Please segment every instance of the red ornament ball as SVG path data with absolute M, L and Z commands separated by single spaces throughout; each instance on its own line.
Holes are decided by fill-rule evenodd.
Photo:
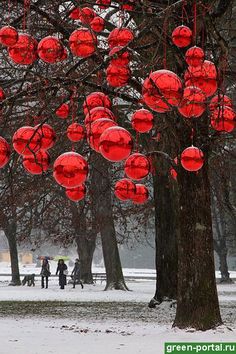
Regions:
M 90 25 L 93 31 L 99 33 L 103 31 L 105 27 L 105 23 L 104 19 L 98 16 L 97 16 L 91 21 Z
M 37 50 L 38 42 L 31 36 L 27 34 L 23 34 L 19 35 L 18 40 L 15 45 L 12 46 L 8 48 L 8 52 L 10 57 L 15 63 L 23 65 L 29 65 L 33 63 L 37 58 Z
M 110 32 L 109 36 L 108 37 L 108 43 L 110 48 L 113 48 L 119 46 L 123 47 L 127 45 L 134 39 L 134 35 L 131 29 L 129 29 L 124 27 L 122 28 L 116 28 Z
M 38 50 L 37 48 L 38 55 L 44 62 L 49 63 L 54 63 L 58 61 L 62 58 L 64 51 L 64 50 L 63 46 L 58 38 L 51 36 L 47 36 L 40 41 L 38 45 Z
M 135 190 L 136 188 L 134 183 L 130 180 L 126 178 L 124 178 L 116 182 L 114 192 L 117 198 L 123 201 L 125 201 L 133 198 L 135 194 Z
M 135 180 L 140 180 L 148 176 L 148 175 L 150 171 L 150 163 L 148 159 L 145 155 L 138 153 L 133 153 L 135 154 L 130 155 L 126 161 L 125 164 L 125 172 L 128 177 Z
M 20 128 L 14 133 L 12 140 L 13 140 L 13 147 L 17 153 L 23 155 L 27 156 L 28 155 L 32 155 L 32 153 L 36 153 L 41 147 L 41 137 L 39 133 L 36 129 L 30 126 L 24 126 Z
M 14 27 L 10 26 L 5 26 L 0 29 L 0 44 L 4 45 L 8 47 L 10 47 L 16 44 L 18 40 L 18 33 L 16 29 Z
M 197 87 L 192 86 L 184 88 L 183 97 L 178 108 L 180 114 L 186 118 L 199 117 L 202 115 L 206 108 L 206 103 L 205 105 L 206 98 L 205 94 Z
M 149 196 L 149 192 L 146 186 L 142 184 L 136 184 L 135 187 L 135 193 L 132 199 L 132 200 L 134 203 L 135 204 L 143 204 L 148 200 Z
M 233 108 L 233 104 L 231 99 L 226 95 L 222 94 L 221 94 L 214 96 L 211 100 L 209 106 L 210 111 L 214 111 L 214 110 L 223 106 L 227 106 Z
M 86 134 L 85 133 L 84 127 L 78 123 L 75 122 L 68 126 L 67 131 L 67 136 L 69 140 L 73 142 L 77 142 L 81 140 L 85 137 Z
M 109 109 L 111 108 L 111 102 L 108 96 L 101 92 L 93 92 L 87 96 L 83 104 L 83 108 L 84 114 L 88 114 L 89 111 L 96 107 L 105 107 Z
M 172 40 L 174 44 L 178 47 L 182 48 L 186 47 L 190 45 L 192 40 L 192 32 L 190 28 L 186 26 L 182 25 L 177 27 L 176 27 L 172 33 Z
M 110 6 L 111 2 L 111 0 L 96 0 L 96 3 L 101 9 L 105 9 Z
M 117 47 L 112 48 L 110 52 L 109 53 L 109 57 L 111 57 L 110 64 L 113 66 L 126 66 L 129 64 L 130 60 L 130 54 L 128 50 L 122 51 L 122 47 L 119 46 Z
M 8 162 L 10 158 L 10 146 L 7 142 L 3 137 L 0 137 L 0 168 L 3 168 Z
M 145 109 L 140 109 L 136 111 L 135 111 L 132 116 L 131 119 L 132 128 L 141 133 L 149 132 L 153 127 L 153 123 L 154 119 L 153 114 L 149 111 Z
M 66 188 L 72 188 L 77 187 L 83 183 L 84 183 L 87 177 L 88 173 L 88 165 L 86 160 L 79 154 L 75 152 L 66 152 L 61 155 L 55 160 L 53 168 L 53 175 L 57 183 L 62 186 Z
M 53 128 L 48 124 L 45 123 L 41 125 L 40 124 L 35 126 L 35 130 L 39 133 L 41 138 L 40 145 L 40 150 L 47 150 L 53 147 L 55 143 L 56 139 L 56 134 Z
M 134 0 L 119 0 L 119 1 L 121 4 L 121 10 L 132 11 L 134 10 Z
M 65 103 L 64 103 L 58 107 L 55 113 L 59 118 L 64 119 L 68 118 L 70 109 L 69 106 L 69 104 Z
M 70 13 L 69 17 L 72 19 L 76 20 L 80 20 L 81 22 L 81 23 L 89 25 L 96 15 L 95 11 L 91 8 L 87 7 L 79 8 L 80 7 L 75 7 Z
M 106 129 L 104 133 L 100 136 L 99 150 L 103 157 L 112 162 L 116 162 L 121 161 L 127 158 L 130 154 L 133 146 L 133 142 L 131 134 L 125 129 L 121 127 L 113 127 Z
M 203 64 L 204 60 L 205 54 L 202 48 L 195 46 L 188 49 L 185 55 L 185 59 L 188 65 L 191 66 L 198 66 Z
M 5 94 L 2 88 L 0 86 L 0 102 L 4 100 L 5 98 Z
M 39 175 L 48 170 L 50 163 L 50 157 L 47 151 L 40 150 L 34 154 L 29 155 L 27 156 L 23 156 L 23 165 L 26 170 L 27 171 L 31 174 L 35 175 Z
M 235 122 L 236 115 L 233 109 L 230 107 L 225 106 L 221 106 L 213 111 L 211 115 L 211 125 L 215 130 L 220 131 L 231 132 L 233 131 L 235 127 L 236 121 Z
M 111 63 L 106 70 L 107 80 L 108 84 L 113 87 L 122 87 L 126 85 L 129 80 L 131 73 L 130 69 L 126 66 L 113 66 Z
M 85 28 L 81 28 L 79 29 L 74 31 L 69 38 L 69 45 L 72 53 L 77 56 L 83 58 L 91 56 L 96 50 L 97 43 L 97 39 L 94 33 L 92 33 L 89 29 Z
M 87 140 L 91 148 L 96 151 L 99 152 L 99 146 L 100 138 L 104 131 L 109 128 L 112 127 L 117 126 L 117 123 L 112 120 L 105 118 L 101 118 L 92 123 L 92 125 L 90 126 L 88 126 L 87 133 Z
M 81 201 L 85 197 L 86 193 L 86 186 L 83 184 L 82 184 L 77 187 L 69 189 L 66 189 L 66 196 L 71 200 L 75 202 Z
M 96 107 L 92 109 L 87 113 L 87 114 L 84 122 L 87 128 L 87 125 L 90 125 L 95 121 L 102 118 L 107 118 L 115 121 L 116 119 L 113 113 L 110 109 L 103 107 Z
M 201 169 L 204 163 L 204 156 L 202 151 L 196 147 L 192 146 L 187 148 L 182 152 L 181 157 L 181 164 L 185 170 L 192 172 L 195 172 Z

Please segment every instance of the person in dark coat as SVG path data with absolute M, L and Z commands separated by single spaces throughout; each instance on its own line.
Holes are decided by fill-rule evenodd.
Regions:
M 51 274 L 50 271 L 50 267 L 49 263 L 47 259 L 43 259 L 41 271 L 40 273 L 41 277 L 41 288 L 44 288 L 44 279 L 45 277 L 46 284 L 45 288 L 48 288 L 48 279 Z
M 76 283 L 80 284 L 82 289 L 84 288 L 82 287 L 84 287 L 80 278 L 80 261 L 81 260 L 77 259 L 75 261 L 74 267 L 71 274 L 73 281 L 73 288 L 75 288 Z
M 56 272 L 56 276 L 59 272 L 59 283 L 60 289 L 64 289 L 65 286 L 67 282 L 66 279 L 66 275 L 68 274 L 67 265 L 65 264 L 63 259 L 59 259 L 57 268 Z

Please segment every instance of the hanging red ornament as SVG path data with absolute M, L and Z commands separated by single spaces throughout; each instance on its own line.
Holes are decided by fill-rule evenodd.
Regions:
M 12 140 L 13 142 L 13 147 L 18 154 L 21 154 L 27 156 L 37 152 L 41 147 L 41 137 L 39 133 L 38 133 L 36 129 L 30 126 L 24 126 L 20 128 L 14 133 Z
M 125 172 L 128 177 L 135 180 L 140 180 L 148 176 L 148 175 L 150 171 L 150 163 L 148 159 L 145 155 L 139 153 L 135 153 L 131 155 L 130 155 L 126 161 L 125 162 Z
M 113 113 L 110 109 L 103 107 L 96 107 L 92 109 L 87 113 L 87 114 L 84 122 L 86 126 L 89 125 L 90 125 L 95 121 L 102 118 L 107 118 L 115 121 L 116 119 Z
M 112 48 L 110 52 L 109 53 L 109 57 L 111 57 L 110 64 L 114 66 L 126 66 L 129 64 L 130 60 L 130 54 L 128 50 L 122 51 L 122 47 L 119 46 L 117 47 Z
M 103 132 L 107 129 L 111 127 L 117 126 L 117 123 L 112 120 L 105 118 L 101 118 L 92 123 L 90 127 L 90 124 L 87 129 L 87 140 L 91 148 L 96 151 L 99 152 L 99 144 L 100 138 Z
M 148 78 L 144 81 L 142 93 L 143 93 L 143 99 L 146 104 L 153 110 L 161 113 L 166 112 L 171 110 L 171 105 L 178 106 L 180 102 L 182 95 L 182 83 L 180 79 L 174 72 L 168 70 L 159 70 L 154 72 L 150 74 Z
M 145 109 L 140 109 L 136 111 L 135 111 L 132 116 L 131 119 L 132 128 L 141 133 L 149 132 L 153 127 L 153 123 L 154 119 L 153 114 L 149 111 Z
M 202 48 L 195 46 L 188 49 L 185 55 L 185 59 L 188 65 L 191 66 L 199 66 L 203 64 L 204 60 L 205 54 Z
M 59 106 L 55 113 L 59 118 L 64 119 L 68 118 L 70 109 L 69 106 L 69 104 L 65 103 L 63 103 L 63 104 Z
M 8 48 L 8 52 L 10 57 L 15 63 L 24 65 L 28 65 L 33 63 L 37 58 L 37 48 L 38 42 L 31 36 L 27 34 L 20 34 L 16 43 L 16 44 Z
M 48 170 L 50 163 L 50 157 L 47 151 L 40 150 L 34 154 L 23 156 L 23 165 L 26 170 L 27 171 L 31 174 L 35 175 L 39 175 Z
M 131 75 L 130 69 L 128 67 L 124 66 L 113 66 L 111 63 L 106 70 L 107 80 L 108 84 L 113 87 L 122 87 L 126 85 Z
M 0 86 L 0 102 L 4 100 L 5 98 L 5 94 L 2 88 Z
M 79 154 L 75 152 L 66 152 L 61 155 L 55 160 L 53 168 L 53 176 L 58 184 L 66 188 L 72 188 L 77 187 L 83 183 L 84 183 L 87 177 L 88 171 L 88 165 L 86 160 Z
M 121 3 L 121 10 L 132 11 L 134 10 L 134 1 L 136 0 L 119 0 L 119 3 Z
M 8 162 L 10 158 L 10 146 L 7 142 L 3 137 L 0 137 L 0 168 L 3 168 Z
M 174 167 L 171 167 L 170 170 L 171 177 L 175 180 L 177 180 L 177 172 Z M 174 159 L 175 164 L 177 165 L 178 164 L 178 160 L 176 156 Z
M 64 50 L 63 46 L 58 38 L 51 36 L 47 36 L 40 41 L 37 49 L 38 55 L 44 62 L 49 63 L 54 63 L 60 60 L 64 52 Z
M 83 184 L 82 184 L 77 187 L 69 189 L 66 189 L 66 196 L 71 200 L 76 202 L 80 201 L 85 198 L 86 192 L 86 186 Z
M 110 6 L 111 2 L 111 0 L 96 0 L 96 3 L 101 9 L 105 9 Z
M 235 119 L 236 115 L 234 111 L 231 107 L 223 106 L 222 106 L 212 111 L 211 118 L 211 125 L 215 130 L 220 131 L 231 132 L 234 130 L 236 123 Z
M 135 194 L 135 190 L 136 188 L 134 183 L 130 180 L 126 178 L 124 178 L 116 182 L 114 190 L 114 192 L 117 198 L 123 201 L 125 201 L 133 198 Z
M 86 136 L 85 131 L 83 126 L 77 123 L 72 123 L 72 124 L 68 126 L 67 131 L 67 136 L 69 140 L 73 142 L 77 142 L 81 140 Z
M 205 105 L 206 98 L 205 94 L 202 92 L 200 88 L 192 86 L 184 88 L 183 97 L 178 108 L 179 111 L 181 115 L 182 115 L 186 118 L 200 117 L 202 115 L 206 108 L 206 103 Z
M 116 28 L 110 32 L 108 39 L 108 43 L 110 48 L 113 48 L 119 46 L 123 47 L 127 45 L 134 39 L 134 35 L 132 31 L 132 30 L 129 29 L 124 27 L 122 28 Z
M 219 94 L 215 96 L 211 99 L 209 106 L 210 111 L 212 111 L 223 106 L 227 106 L 233 108 L 233 104 L 231 99 L 226 95 L 222 94 Z
M 104 19 L 98 16 L 97 16 L 91 21 L 90 25 L 93 31 L 97 32 L 99 33 L 103 31 L 105 27 L 105 23 Z
M 40 150 L 47 150 L 53 147 L 55 143 L 56 139 L 56 134 L 54 130 L 49 124 L 43 123 L 44 124 L 39 124 L 35 126 L 35 130 L 39 133 L 41 138 L 40 145 Z
M 96 15 L 95 11 L 91 8 L 87 7 L 79 8 L 80 7 L 75 7 L 70 13 L 69 17 L 72 19 L 76 20 L 80 20 L 82 24 L 90 24 L 92 20 L 93 20 Z
M 122 161 L 123 160 L 127 158 L 130 154 L 133 146 L 133 142 L 131 134 L 125 129 L 121 127 L 113 127 L 106 129 L 104 133 L 100 136 L 99 150 L 103 157 L 112 162 Z
M 192 172 L 195 172 L 201 169 L 204 163 L 204 156 L 202 151 L 196 147 L 192 146 L 187 148 L 182 152 L 181 157 L 181 164 L 185 170 Z
M 74 31 L 69 38 L 69 45 L 72 53 L 77 56 L 82 58 L 91 56 L 96 50 L 97 43 L 97 39 L 94 33 L 89 30 L 89 29 L 85 28 L 81 28 L 79 29 Z
M 135 187 L 135 193 L 133 197 L 132 198 L 132 202 L 133 200 L 134 204 L 143 204 L 148 200 L 149 196 L 149 192 L 146 186 L 142 184 L 136 184 Z
M 190 45 L 192 40 L 192 32 L 190 28 L 186 26 L 182 25 L 177 27 L 176 27 L 172 33 L 172 40 L 174 44 L 178 47 L 182 48 L 186 47 Z
M 4 45 L 8 47 L 10 47 L 16 44 L 18 40 L 18 33 L 16 29 L 14 27 L 10 26 L 5 26 L 0 29 L 0 44 Z
M 83 104 L 83 108 L 84 114 L 86 114 L 94 108 L 97 107 L 105 107 L 109 109 L 111 108 L 111 102 L 108 96 L 101 92 L 93 92 L 87 96 Z

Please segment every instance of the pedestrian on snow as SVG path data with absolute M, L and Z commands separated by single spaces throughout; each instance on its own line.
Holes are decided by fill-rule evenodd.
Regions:
M 71 274 L 73 281 L 73 288 L 75 288 L 75 284 L 77 283 L 80 284 L 82 289 L 84 288 L 82 287 L 84 287 L 80 278 L 80 261 L 81 260 L 77 259 L 75 261 L 74 267 Z
M 45 277 L 46 285 L 45 287 L 47 290 L 48 286 L 48 279 L 51 274 L 50 271 L 50 267 L 49 263 L 47 259 L 43 259 L 41 271 L 40 273 L 41 277 L 41 288 L 44 288 L 44 279 Z
M 67 284 L 66 277 L 68 274 L 67 265 L 65 264 L 63 259 L 59 259 L 57 268 L 56 272 L 56 276 L 59 272 L 59 283 L 60 289 L 64 289 L 65 285 Z

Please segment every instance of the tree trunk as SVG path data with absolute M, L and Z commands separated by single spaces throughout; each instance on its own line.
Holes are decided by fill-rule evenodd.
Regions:
M 10 222 L 7 228 L 7 229 L 4 230 L 7 238 L 8 240 L 10 255 L 11 262 L 11 266 L 12 278 L 10 283 L 8 284 L 14 286 L 21 285 L 18 260 L 18 254 L 16 238 L 16 226 L 14 222 Z
M 96 236 L 91 238 L 87 237 L 86 233 L 84 233 L 84 236 L 79 235 L 76 237 L 77 249 L 78 254 L 81 262 L 81 280 L 86 284 L 93 284 L 92 265 L 93 255 L 94 253 L 96 241 Z
M 230 273 L 228 272 L 227 255 L 227 248 L 222 248 L 219 253 L 219 255 L 218 253 L 220 265 L 219 269 L 221 273 L 221 283 L 232 283 L 232 280 L 230 278 Z

